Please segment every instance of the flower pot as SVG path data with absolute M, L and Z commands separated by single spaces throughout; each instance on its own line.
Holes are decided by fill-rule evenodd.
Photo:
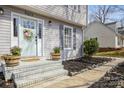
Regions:
M 7 67 L 11 67 L 19 65 L 20 56 L 16 56 L 6 55 L 8 56 L 4 56 L 4 59 Z
M 59 60 L 60 58 L 60 53 L 51 53 L 52 59 L 53 60 Z

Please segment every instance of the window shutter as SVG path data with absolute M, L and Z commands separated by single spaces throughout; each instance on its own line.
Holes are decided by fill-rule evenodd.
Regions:
M 63 25 L 59 25 L 60 37 L 60 47 L 63 51 L 64 42 L 63 37 Z
M 76 50 L 76 28 L 73 28 L 73 49 Z

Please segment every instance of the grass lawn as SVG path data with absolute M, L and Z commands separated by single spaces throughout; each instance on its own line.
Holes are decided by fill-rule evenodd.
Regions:
M 96 56 L 103 56 L 116 57 L 124 57 L 124 49 L 120 49 L 122 50 L 118 50 L 106 52 L 99 52 L 94 55 Z

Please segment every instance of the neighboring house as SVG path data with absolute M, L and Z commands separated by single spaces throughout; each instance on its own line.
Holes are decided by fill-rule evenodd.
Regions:
M 103 24 L 99 22 L 94 22 L 90 23 L 85 29 L 84 32 L 84 40 L 86 40 L 92 38 L 97 38 L 97 39 L 99 43 L 99 47 L 102 48 L 119 48 L 124 47 L 124 33 L 121 28 L 118 28 L 117 23 L 118 22 L 106 23 L 108 24 Z
M 61 49 L 61 56 L 63 60 L 65 59 L 69 59 L 79 57 L 83 56 L 82 55 L 82 51 L 83 33 L 83 29 L 87 23 L 87 6 L 83 5 L 56 5 L 20 5 L 2 6 L 1 4 L 0 8 L 0 12 L 2 10 L 4 13 L 0 15 L 0 55 L 10 53 L 10 48 L 14 46 L 18 46 L 22 49 L 21 56 L 40 56 L 49 59 L 50 57 L 50 53 L 53 52 L 53 48 L 56 47 L 60 47 Z M 31 41 L 27 41 L 25 38 L 25 31 L 28 30 L 32 32 L 33 33 L 33 37 Z

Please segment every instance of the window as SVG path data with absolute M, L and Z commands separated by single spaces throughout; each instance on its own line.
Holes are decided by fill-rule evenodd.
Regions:
M 74 10 L 78 9 L 77 8 L 76 4 L 75 6 L 74 4 Z
M 118 45 L 121 45 L 121 38 L 118 37 Z
M 81 10 L 80 5 L 78 5 L 78 11 L 80 14 Z
M 40 40 L 42 37 L 42 23 L 39 23 L 39 30 L 38 28 L 39 33 L 38 33 Z
M 18 27 L 19 24 L 19 22 L 18 18 L 13 18 L 13 36 L 16 37 L 18 36 L 19 25 Z
M 68 7 L 68 5 L 65 5 L 65 7 Z
M 35 29 L 35 23 L 36 22 L 32 21 L 26 19 L 24 20 L 23 21 L 23 26 L 24 28 Z
M 65 27 L 64 30 L 64 48 L 71 49 L 72 47 L 72 28 L 68 27 Z

